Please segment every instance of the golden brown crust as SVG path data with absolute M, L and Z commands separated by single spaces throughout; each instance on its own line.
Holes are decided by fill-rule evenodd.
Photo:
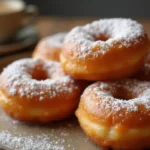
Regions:
M 58 99 L 52 100 L 54 102 L 50 102 L 50 101 L 48 98 L 42 105 L 42 102 L 40 103 L 35 102 L 32 98 L 28 104 L 22 102 L 21 104 L 20 102 L 21 100 L 13 97 L 9 97 L 9 99 L 6 95 L 6 99 L 4 102 L 3 95 L 6 93 L 1 93 L 0 100 L 1 105 L 4 111 L 11 117 L 17 120 L 28 122 L 46 123 L 47 122 L 59 120 L 62 120 L 72 116 L 78 104 L 78 98 L 74 99 L 77 95 L 75 94 L 73 98 L 69 100 L 65 101 L 67 103 L 65 104 L 61 102 L 64 98 L 63 95 L 61 98 L 63 99 Z M 26 99 L 22 99 L 22 101 L 26 101 Z M 66 96 L 68 96 L 67 94 Z M 12 101 L 9 101 L 10 100 Z M 7 102 L 8 101 L 10 102 Z
M 150 120 L 149 118 L 150 114 L 150 110 L 146 109 L 149 105 L 149 96 L 150 88 L 149 90 L 150 85 L 149 82 L 138 81 L 138 80 L 127 79 L 125 80 L 113 82 L 97 82 L 91 85 L 87 88 L 86 89 L 82 95 L 80 102 L 79 108 L 79 110 L 81 106 L 81 110 L 87 113 L 93 121 L 95 121 L 98 123 L 106 124 L 109 126 L 113 126 L 117 124 L 121 126 L 128 127 L 137 127 L 145 126 L 145 121 L 147 126 L 149 126 L 150 124 Z M 101 92 L 106 92 L 106 95 L 104 95 L 104 99 Z M 103 85 L 107 87 L 104 87 L 103 89 Z M 113 105 L 114 109 L 111 107 Z M 144 97 L 144 96 L 148 96 L 148 97 Z
M 37 45 L 32 55 L 33 58 L 40 58 L 46 60 L 50 60 L 59 61 L 59 57 L 62 49 L 62 43 L 65 37 L 66 33 L 57 33 L 59 34 L 54 34 L 54 35 L 43 38 Z
M 4 70 L 0 76 L 1 83 L 0 84 L 0 102 L 2 107 L 7 114 L 12 117 L 18 120 L 24 121 L 35 122 L 47 122 L 51 121 L 64 119 L 73 115 L 78 103 L 80 95 L 85 85 L 82 81 L 80 82 L 76 81 L 69 76 L 64 73 L 59 63 L 53 62 L 51 61 L 47 62 L 37 59 L 23 59 L 17 61 L 10 65 Z M 45 75 L 43 76 L 44 71 Z
M 102 139 L 98 139 L 94 136 L 92 136 L 87 133 L 89 132 L 84 130 L 84 132 L 85 132 L 87 136 L 89 136 L 92 141 L 93 141 L 99 146 L 103 148 L 102 150 L 104 149 L 105 150 L 142 150 L 150 147 L 150 137 L 146 137 L 144 138 L 136 137 L 140 139 L 136 139 L 135 137 L 135 139 L 124 141 L 106 141 Z
M 85 134 L 101 148 L 105 150 L 143 150 L 145 148 L 149 148 L 150 146 L 150 136 L 144 137 L 145 138 L 140 137 L 140 135 L 136 137 L 133 138 L 135 139 L 121 140 L 109 140 L 102 138 L 100 138 L 96 136 L 93 134 L 89 134 L 89 130 L 87 130 L 84 126 L 83 127 L 81 123 L 80 125 L 83 130 L 84 130 Z M 127 133 L 122 133 L 125 134 Z
M 150 89 L 149 91 L 150 86 L 150 82 L 144 82 L 136 80 L 122 80 L 124 81 L 108 82 L 98 82 L 93 84 L 87 88 L 85 90 L 81 97 L 79 105 L 76 111 L 76 115 L 79 121 L 80 125 L 84 131 L 97 145 L 106 147 L 110 147 L 116 150 L 120 150 L 142 149 L 146 147 L 150 146 L 150 133 L 149 135 L 150 127 L 150 103 L 149 105 L 150 97 Z
M 89 33 L 87 32 L 82 34 L 86 34 L 86 35 L 84 40 L 83 37 L 79 40 L 78 41 L 78 37 L 82 36 L 80 32 L 81 29 L 82 32 L 82 27 L 79 27 L 79 28 L 75 29 L 70 32 L 66 38 L 66 39 L 63 44 L 62 52 L 60 57 L 62 66 L 65 72 L 69 73 L 70 74 L 75 78 L 79 79 L 94 80 L 116 80 L 124 78 L 132 75 L 138 71 L 143 66 L 148 49 L 149 42 L 146 34 L 142 34 L 137 37 L 136 37 L 129 42 L 129 46 L 122 43 L 124 42 L 117 40 L 119 41 L 115 40 L 110 44 L 109 39 L 105 41 L 97 41 L 91 40 L 87 38 L 86 37 L 93 36 L 93 35 L 89 35 Z M 78 34 L 74 31 L 78 29 L 79 30 Z M 88 25 L 90 26 L 91 25 L 91 29 L 92 31 L 92 26 L 94 23 Z M 83 26 L 84 30 L 83 31 L 85 30 L 86 26 Z M 110 40 L 114 38 L 110 36 Z M 94 35 L 97 34 L 98 33 L 93 33 Z M 128 38 L 124 40 L 129 40 Z M 72 41 L 70 40 L 72 37 Z
M 45 41 L 40 41 L 36 47 L 32 55 L 33 58 L 40 58 L 46 60 L 50 60 L 59 61 L 60 51 L 61 53 L 61 48 L 48 46 Z
M 72 46 L 70 46 L 67 42 L 63 47 L 63 48 L 60 59 L 61 59 L 62 66 L 65 71 L 66 72 L 70 74 L 74 77 L 78 79 L 95 80 L 115 80 L 127 77 L 132 75 L 138 71 L 139 70 L 140 70 L 144 63 L 145 59 L 145 55 L 147 54 L 148 48 L 148 41 L 146 36 L 145 39 L 144 37 L 141 43 L 140 43 L 135 46 L 128 48 L 121 48 L 123 49 L 117 48 L 110 48 L 109 52 L 103 56 L 100 56 L 96 58 L 90 59 L 92 58 L 87 58 L 84 60 L 79 60 L 74 57 L 74 59 L 71 55 L 71 53 L 68 53 Z

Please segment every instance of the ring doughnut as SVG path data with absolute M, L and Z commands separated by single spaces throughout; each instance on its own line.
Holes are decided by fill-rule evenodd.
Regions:
M 137 150 L 145 148 L 150 147 L 150 88 L 150 83 L 148 82 L 141 81 L 129 79 L 119 81 L 111 82 L 97 82 L 87 87 L 81 97 L 80 103 L 78 108 L 76 112 L 76 115 L 79 121 L 80 125 L 87 135 L 98 145 L 104 147 L 120 150 Z
M 26 58 L 28 59 L 23 59 L 16 61 L 8 66 L 0 75 L 0 102 L 2 107 L 7 114 L 12 117 L 18 120 L 30 122 L 36 122 L 43 123 L 51 121 L 60 120 L 64 119 L 73 115 L 79 101 L 80 95 L 83 89 L 82 85 L 80 83 L 64 73 L 59 63 L 51 61 L 46 62 L 45 60 Z
M 37 45 L 32 55 L 34 59 L 35 58 L 39 58 L 41 59 L 50 60 L 59 61 L 59 58 L 62 47 L 62 43 L 66 35 L 66 33 L 62 32 L 63 33 L 54 34 L 54 35 L 43 38 Z
M 76 27 L 69 32 L 65 38 L 62 48 L 62 52 L 60 56 L 61 63 L 64 71 L 70 74 L 75 78 L 79 79 L 94 80 L 114 80 L 124 78 L 132 75 L 139 70 L 144 64 L 144 60 L 146 55 L 148 51 L 148 38 L 146 34 L 142 25 L 130 19 L 123 19 L 119 18 L 117 19 L 102 19 L 98 21 L 95 21 L 90 24 L 80 27 Z

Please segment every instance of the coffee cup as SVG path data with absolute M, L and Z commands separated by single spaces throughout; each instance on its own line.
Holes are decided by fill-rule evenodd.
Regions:
M 24 26 L 31 24 L 33 24 L 37 15 L 37 7 L 33 5 L 27 5 L 21 0 L 0 0 L 0 43 L 2 43 L 11 40 L 18 30 Z

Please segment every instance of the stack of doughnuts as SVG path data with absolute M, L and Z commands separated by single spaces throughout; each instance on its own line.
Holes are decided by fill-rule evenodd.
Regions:
M 146 59 L 149 51 L 149 39 L 142 25 L 135 21 L 130 19 L 116 18 L 111 19 L 101 19 L 85 25 L 76 27 L 67 33 L 55 35 L 42 39 L 36 47 L 33 53 L 33 58 L 19 60 L 9 65 L 0 75 L 0 103 L 5 112 L 10 116 L 18 120 L 34 122 L 46 122 L 65 119 L 71 116 L 75 113 L 81 127 L 89 138 L 99 146 L 107 149 L 111 148 L 115 150 L 141 150 L 150 147 L 150 66 L 150 58 Z

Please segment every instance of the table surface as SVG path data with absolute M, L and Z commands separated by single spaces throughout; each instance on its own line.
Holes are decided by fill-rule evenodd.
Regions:
M 91 21 L 99 19 L 99 18 L 80 17 L 74 17 L 70 18 L 69 16 L 69 18 L 63 17 L 59 18 L 61 17 L 46 17 L 42 16 L 44 17 L 39 17 L 38 21 L 37 22 L 36 26 L 40 33 L 41 37 L 42 37 L 59 32 L 68 31 L 72 28 L 79 25 L 83 25 L 87 23 L 90 23 Z M 144 25 L 145 29 L 149 36 L 150 34 L 150 20 L 139 19 L 135 19 L 139 22 Z

